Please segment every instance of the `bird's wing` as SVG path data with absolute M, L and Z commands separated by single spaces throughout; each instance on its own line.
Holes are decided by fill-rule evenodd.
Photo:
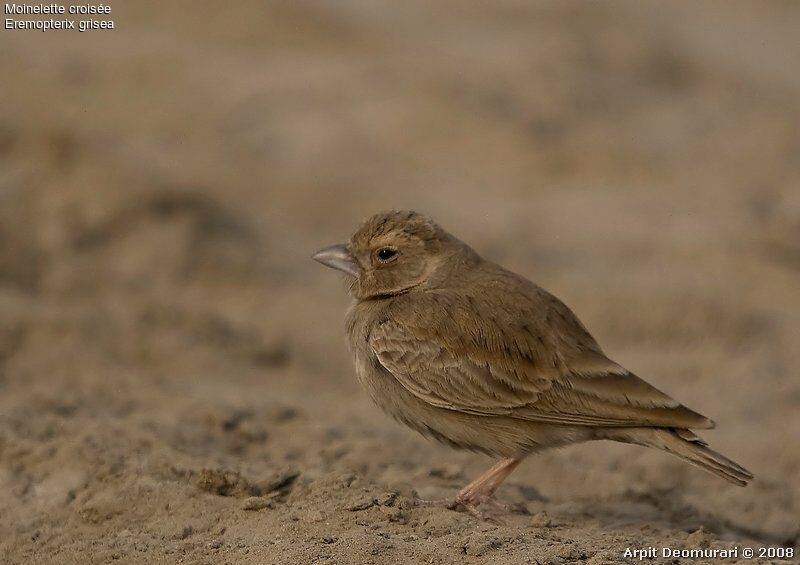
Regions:
M 392 319 L 377 325 L 370 334 L 369 343 L 380 364 L 410 392 L 433 406 L 472 414 L 509 417 L 557 424 L 599 426 L 659 426 L 685 428 L 711 428 L 714 423 L 682 405 L 646 382 L 605 357 L 577 319 L 564 305 L 557 301 L 557 307 L 565 310 L 550 318 L 546 316 L 538 323 L 540 335 L 533 331 L 532 336 L 504 333 L 499 326 L 490 331 L 477 331 L 465 320 L 458 324 L 458 312 L 449 312 L 457 330 L 447 332 L 435 323 L 410 324 Z M 560 334 L 567 324 L 573 333 L 582 329 L 588 339 L 581 348 L 564 346 L 569 340 Z
M 475 414 L 496 415 L 510 414 L 513 410 L 534 404 L 542 392 L 552 385 L 547 378 L 531 378 L 527 375 L 514 374 L 511 370 L 475 358 L 447 347 L 432 336 L 415 335 L 414 331 L 392 322 L 386 322 L 371 332 L 370 345 L 382 366 L 386 369 L 408 390 L 431 405 Z

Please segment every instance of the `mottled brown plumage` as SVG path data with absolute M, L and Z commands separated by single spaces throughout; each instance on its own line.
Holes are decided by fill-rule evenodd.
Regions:
M 454 504 L 474 511 L 526 455 L 550 447 L 597 439 L 609 439 L 661 448 L 737 484 L 744 486 L 752 474 L 711 449 L 689 430 L 714 427 L 713 421 L 687 408 L 606 357 L 596 341 L 569 308 L 551 294 L 526 279 L 480 257 L 474 250 L 422 215 L 412 212 L 387 212 L 372 217 L 361 226 L 347 245 L 333 246 L 318 253 L 314 259 L 347 273 L 350 291 L 355 300 L 347 316 L 347 331 L 359 379 L 375 402 L 390 415 L 423 434 L 457 447 L 480 451 L 502 459 L 494 468 L 461 491 Z

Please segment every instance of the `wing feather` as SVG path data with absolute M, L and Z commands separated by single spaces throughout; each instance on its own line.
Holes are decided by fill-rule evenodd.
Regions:
M 568 355 L 558 354 L 559 364 L 530 358 L 531 347 L 516 342 L 511 348 L 497 349 L 500 338 L 481 346 L 480 342 L 467 344 L 441 332 L 435 324 L 420 327 L 395 321 L 385 321 L 372 330 L 369 344 L 381 365 L 407 389 L 423 401 L 437 407 L 485 416 L 507 416 L 520 419 L 558 424 L 596 426 L 659 426 L 687 428 L 713 428 L 713 422 L 678 403 L 670 397 L 605 357 L 597 348 L 577 348 Z M 565 314 L 560 313 L 555 319 L 565 321 Z M 476 333 L 460 328 L 474 337 Z M 581 324 L 575 319 L 570 324 Z

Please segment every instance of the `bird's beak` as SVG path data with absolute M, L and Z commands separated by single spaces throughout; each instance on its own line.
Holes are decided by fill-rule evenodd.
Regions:
M 346 245 L 342 244 L 338 244 L 324 248 L 313 255 L 312 259 L 324 265 L 341 271 L 351 276 L 357 277 L 360 273 L 360 268 L 357 262 L 348 251 Z

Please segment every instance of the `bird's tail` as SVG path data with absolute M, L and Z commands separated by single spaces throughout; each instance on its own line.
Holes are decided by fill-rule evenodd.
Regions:
M 659 448 L 739 486 L 747 486 L 749 480 L 753 479 L 753 474 L 741 466 L 719 453 L 709 448 L 705 442 L 688 429 L 662 428 L 619 428 L 607 430 L 606 438 L 624 442 Z

